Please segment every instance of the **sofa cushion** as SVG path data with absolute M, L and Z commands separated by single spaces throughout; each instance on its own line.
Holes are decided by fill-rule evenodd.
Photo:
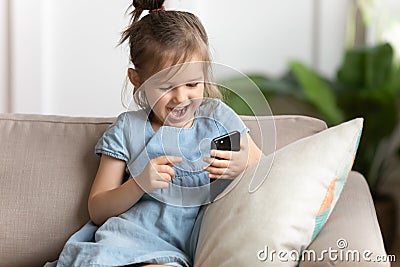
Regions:
M 56 259 L 67 239 L 84 224 L 88 221 L 87 200 L 91 184 L 97 170 L 99 159 L 94 153 L 94 146 L 103 133 L 115 118 L 83 118 L 60 116 L 12 114 L 0 114 L 0 205 L 0 257 L 2 266 L 42 266 L 44 262 Z M 324 129 L 326 125 L 323 121 L 311 118 L 299 116 L 276 116 L 274 121 L 269 117 L 262 117 L 257 120 L 252 117 L 241 117 L 250 129 L 256 142 L 260 141 L 261 132 L 266 128 L 270 129 L 271 125 L 276 125 L 277 147 L 281 147 L 295 140 L 315 133 Z M 264 151 L 272 152 L 273 148 L 265 146 Z
M 202 222 L 195 257 L 195 263 L 197 267 L 217 266 L 221 267 L 230 266 L 264 266 L 269 263 L 288 266 L 296 266 L 302 250 L 306 248 L 320 231 L 333 209 L 340 195 L 354 160 L 362 128 L 362 119 L 356 119 L 306 138 L 297 141 L 263 158 L 258 165 L 247 170 L 238 182 L 230 184 L 227 194 L 206 208 Z M 249 185 L 254 177 L 265 177 L 264 183 L 254 192 L 249 192 Z M 273 158 L 272 169 L 268 167 Z M 287 254 L 278 254 L 282 251 Z
M 1 181 L 0 194 L 1 209 L 0 214 L 0 257 L 2 266 L 41 266 L 46 260 L 55 259 L 62 248 L 68 236 L 77 230 L 88 220 L 87 205 L 87 200 L 91 182 L 96 173 L 99 158 L 93 153 L 94 146 L 112 119 L 102 119 L 74 118 L 51 116 L 19 115 L 0 115 L 0 177 Z
M 366 179 L 359 172 L 351 171 L 348 177 L 345 187 L 336 204 L 335 208 L 323 229 L 315 240 L 308 246 L 307 250 L 315 252 L 315 255 L 319 257 L 325 253 L 329 249 L 336 250 L 343 255 L 348 255 L 348 261 L 344 261 L 338 257 L 338 254 L 333 254 L 317 261 L 312 257 L 305 257 L 298 267 L 351 266 L 383 266 L 390 267 L 390 262 L 377 260 L 377 257 L 387 256 L 384 245 L 376 214 L 375 208 Z
M 296 115 L 281 115 L 277 116 L 264 116 L 260 117 L 248 116 L 240 116 L 246 125 L 250 130 L 250 134 L 255 142 L 262 150 L 264 154 L 268 154 L 287 145 L 297 140 L 314 134 L 326 129 L 327 125 L 324 121 L 311 117 Z M 266 133 L 270 134 L 275 133 L 273 137 L 266 135 Z

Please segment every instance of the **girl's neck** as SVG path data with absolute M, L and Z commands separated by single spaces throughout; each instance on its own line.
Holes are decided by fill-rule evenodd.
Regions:
M 157 131 L 160 127 L 164 125 L 164 124 L 161 120 L 160 121 L 151 109 L 149 116 L 149 120 L 152 127 L 154 131 Z

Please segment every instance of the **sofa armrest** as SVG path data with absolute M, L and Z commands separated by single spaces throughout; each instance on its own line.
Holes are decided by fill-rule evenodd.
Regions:
M 390 262 L 380 262 L 376 257 L 387 255 L 384 246 L 382 237 L 370 191 L 364 177 L 359 173 L 352 171 L 349 175 L 347 182 L 339 199 L 326 224 L 316 238 L 310 245 L 307 250 L 315 253 L 320 259 L 316 260 L 304 258 L 300 263 L 299 267 L 322 266 L 390 266 Z M 369 257 L 371 261 L 363 257 L 365 256 Z M 324 250 L 328 251 L 322 256 Z M 341 246 L 346 246 L 341 250 Z M 329 254 L 329 249 L 331 252 L 331 257 Z

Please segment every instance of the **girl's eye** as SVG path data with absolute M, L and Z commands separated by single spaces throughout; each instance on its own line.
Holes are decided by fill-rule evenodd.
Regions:
M 173 88 L 172 86 L 167 86 L 169 87 L 160 87 L 159 89 L 162 91 L 167 91 Z
M 194 82 L 192 83 L 186 83 L 185 86 L 190 88 L 194 88 L 198 86 L 199 82 Z M 160 87 L 159 86 L 159 90 L 163 91 L 167 91 L 172 89 L 175 87 L 171 85 L 170 86 Z
M 190 88 L 198 87 L 196 86 L 200 83 L 197 82 L 195 83 L 187 83 L 186 86 L 188 87 L 192 87 Z

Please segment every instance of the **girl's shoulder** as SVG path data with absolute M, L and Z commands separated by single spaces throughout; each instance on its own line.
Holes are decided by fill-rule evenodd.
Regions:
M 211 124 L 216 126 L 220 129 L 225 129 L 221 132 L 226 133 L 234 131 L 238 131 L 241 133 L 249 132 L 247 127 L 236 112 L 222 101 L 222 100 L 218 99 L 213 100 L 215 99 L 204 102 L 201 107 L 201 111 L 199 112 L 199 116 L 204 118 L 208 118 L 211 120 L 201 120 L 203 121 L 214 122 Z
M 120 123 L 133 123 L 146 122 L 146 121 L 148 118 L 148 111 L 143 109 L 139 109 L 141 110 L 127 111 L 123 112 L 117 116 L 115 123 L 117 124 Z
M 219 99 L 206 99 L 199 108 L 199 115 L 206 117 L 216 117 L 225 116 L 223 117 L 236 115 L 236 113 L 227 105 L 221 100 Z

